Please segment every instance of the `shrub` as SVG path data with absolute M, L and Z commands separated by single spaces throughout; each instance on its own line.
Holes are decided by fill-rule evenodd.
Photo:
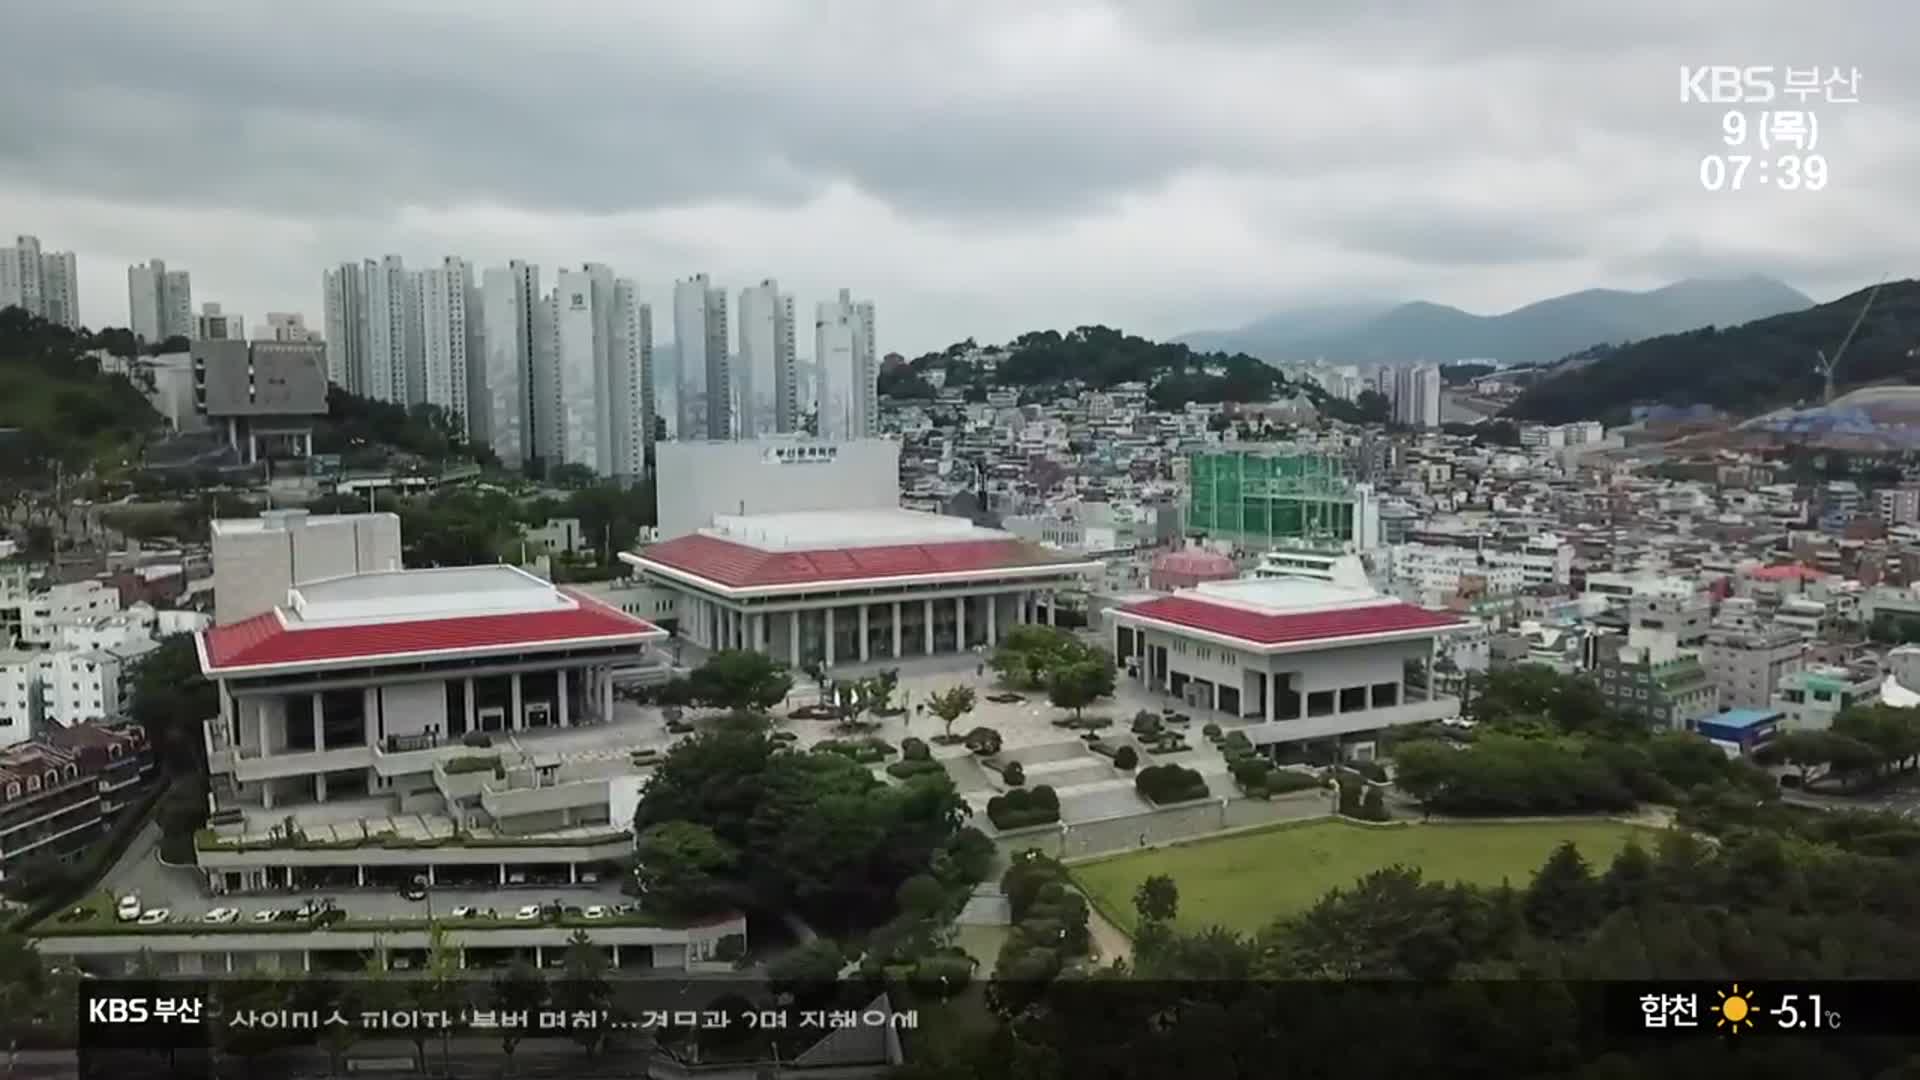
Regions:
M 1202 731 L 1204 735 L 1210 739 L 1214 739 L 1219 737 L 1222 730 L 1219 724 L 1214 722 L 1208 722 L 1203 726 Z
M 1205 780 L 1198 772 L 1178 765 L 1167 764 L 1148 767 L 1136 774 L 1136 789 L 1141 796 L 1158 805 L 1205 798 L 1209 793 Z
M 1382 788 L 1375 786 L 1368 786 L 1361 801 L 1360 815 L 1364 820 L 1375 821 L 1387 821 L 1390 815 L 1384 803 Z
M 1269 771 L 1265 778 L 1264 785 L 1270 793 L 1283 793 L 1317 788 L 1321 786 L 1321 781 L 1313 776 L 1293 769 L 1274 769 Z
M 910 982 L 921 993 L 934 996 L 951 995 L 965 989 L 972 977 L 974 964 L 971 958 L 965 955 L 937 954 L 923 959 L 914 966 Z
M 982 726 L 973 729 L 967 733 L 964 742 L 973 753 L 980 756 L 991 756 L 998 753 L 1002 747 L 1003 741 L 999 732 L 993 728 Z
M 499 762 L 498 756 L 468 755 L 448 760 L 443 767 L 445 772 L 450 775 L 455 775 L 482 772 L 495 772 Z
M 1115 753 L 1113 759 L 1114 766 L 1124 771 L 1130 771 L 1137 767 L 1139 758 L 1136 749 L 1130 745 L 1120 747 Z
M 1003 781 L 1010 787 L 1021 787 L 1025 781 L 1024 769 L 1021 763 L 1016 760 L 1007 764 L 1001 773 Z
M 901 749 L 903 760 L 910 762 L 931 760 L 931 750 L 926 741 L 917 737 L 908 737 L 902 740 Z
M 812 749 L 817 752 L 838 754 L 864 764 L 873 764 L 884 760 L 895 752 L 893 746 L 878 738 L 866 738 L 854 740 L 827 739 L 815 744 Z
M 1222 745 L 1231 752 L 1246 752 L 1251 751 L 1252 747 L 1250 740 L 1243 731 L 1236 730 L 1227 734 L 1223 740 Z
M 488 748 L 492 746 L 492 739 L 488 733 L 479 731 L 471 731 L 464 735 L 462 741 L 465 746 L 472 748 Z
M 1131 729 L 1135 734 L 1144 735 L 1155 734 L 1162 730 L 1164 726 L 1162 719 L 1158 716 L 1144 709 L 1136 713 L 1132 721 Z
M 1258 785 L 1264 787 L 1267 774 L 1273 770 L 1265 761 L 1256 757 L 1247 757 L 1235 761 L 1230 767 L 1231 775 L 1243 788 Z
M 1388 783 L 1388 773 L 1384 766 L 1376 761 L 1357 761 L 1349 764 L 1351 769 L 1368 780 L 1378 783 Z
M 742 959 L 746 954 L 746 940 L 744 935 L 736 934 L 730 934 L 719 939 L 715 946 L 714 957 L 719 961 L 731 963 Z
M 917 776 L 944 772 L 944 768 L 940 763 L 929 760 L 903 760 L 887 765 L 886 772 L 897 779 L 910 779 Z
M 1054 790 L 1045 785 L 1039 785 L 1030 791 L 1022 788 L 1017 788 L 1002 795 L 998 795 L 989 800 L 987 809 L 989 818 L 998 829 L 1006 830 L 1055 823 L 1059 820 L 1058 798 Z

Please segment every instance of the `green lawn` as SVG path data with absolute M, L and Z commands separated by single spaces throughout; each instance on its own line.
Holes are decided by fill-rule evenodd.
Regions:
M 1180 890 L 1178 925 L 1192 931 L 1219 924 L 1248 934 L 1260 930 L 1275 918 L 1304 910 L 1335 887 L 1348 886 L 1368 872 L 1398 863 L 1420 868 L 1428 880 L 1459 881 L 1493 885 L 1506 880 L 1523 887 L 1554 848 L 1571 839 L 1590 863 L 1604 867 L 1634 834 L 1651 849 L 1654 833 L 1640 827 L 1595 820 L 1573 820 L 1552 823 L 1416 824 L 1398 828 L 1373 828 L 1340 822 L 1319 822 L 1129 854 L 1073 867 L 1072 876 L 1098 908 L 1130 933 L 1134 923 L 1133 893 L 1141 881 L 1153 874 L 1170 874 Z

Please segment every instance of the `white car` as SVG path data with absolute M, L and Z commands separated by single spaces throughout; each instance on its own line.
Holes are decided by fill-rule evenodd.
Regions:
M 541 907 L 536 904 L 528 904 L 519 908 L 514 916 L 517 921 L 534 921 L 539 919 L 541 915 Z
M 144 926 L 160 925 L 168 921 L 171 914 L 168 908 L 157 908 L 143 912 L 137 919 L 138 924 Z
M 455 919 L 469 919 L 477 917 L 479 913 L 475 907 L 463 905 L 454 907 L 448 913 L 449 917 Z
M 226 924 L 234 922 L 238 919 L 240 913 L 237 909 L 229 907 L 217 907 L 205 913 L 202 917 L 203 922 L 211 924 Z
M 263 909 L 254 913 L 251 917 L 251 921 L 257 923 L 270 923 L 276 920 L 280 913 L 274 909 Z
M 609 909 L 603 905 L 593 905 L 586 908 L 583 913 L 583 917 L 590 920 L 595 920 L 607 918 L 610 913 Z
M 136 921 L 141 917 L 142 911 L 141 903 L 136 895 L 129 894 L 119 899 L 116 909 L 116 916 L 119 921 L 126 922 Z

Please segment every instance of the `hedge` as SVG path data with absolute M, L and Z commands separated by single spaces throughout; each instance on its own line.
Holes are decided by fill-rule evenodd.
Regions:
M 496 756 L 468 755 L 447 760 L 442 767 L 447 774 L 454 775 L 481 772 L 496 772 L 500 766 L 500 759 Z
M 1145 710 L 1140 710 L 1133 719 L 1131 729 L 1137 735 L 1151 735 L 1156 734 L 1163 730 L 1164 724 L 1161 718 Z
M 901 747 L 902 758 L 905 762 L 926 761 L 931 760 L 931 750 L 926 741 L 917 737 L 910 736 L 902 740 Z
M 895 747 L 875 737 L 859 740 L 826 739 L 813 745 L 813 751 L 837 754 L 864 764 L 876 763 L 884 760 L 895 752 Z
M 1017 761 L 1008 763 L 1001 771 L 1002 780 L 1010 787 L 1021 787 L 1025 781 L 1024 769 L 1021 763 Z
M 989 818 L 997 829 L 1006 830 L 1055 823 L 1060 820 L 1058 799 L 1055 790 L 1047 785 L 1039 785 L 1029 790 L 1020 788 L 990 798 L 987 808 Z
M 966 734 L 964 741 L 969 750 L 980 756 L 991 756 L 999 752 L 1003 744 L 1003 739 L 998 731 L 989 727 L 981 726 L 973 729 Z
M 944 772 L 944 767 L 937 761 L 909 759 L 891 763 L 885 768 L 888 774 L 899 779 L 908 779 L 917 776 Z
M 1210 793 L 1204 778 L 1196 771 L 1172 763 L 1142 769 L 1136 776 L 1136 789 L 1141 796 L 1157 805 L 1207 798 Z
M 1113 754 L 1113 763 L 1115 767 L 1125 771 L 1130 771 L 1137 767 L 1139 759 L 1137 751 L 1131 746 L 1122 746 Z

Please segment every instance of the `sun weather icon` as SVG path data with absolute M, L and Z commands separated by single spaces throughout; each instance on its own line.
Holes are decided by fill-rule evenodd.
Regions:
M 1720 1015 L 1715 1027 L 1726 1029 L 1729 1033 L 1736 1034 L 1744 1027 L 1750 1029 L 1754 1026 L 1752 1018 L 1753 1006 L 1753 993 L 1751 989 L 1743 991 L 1736 982 L 1729 991 L 1716 991 L 1721 1000 L 1710 1009 Z

